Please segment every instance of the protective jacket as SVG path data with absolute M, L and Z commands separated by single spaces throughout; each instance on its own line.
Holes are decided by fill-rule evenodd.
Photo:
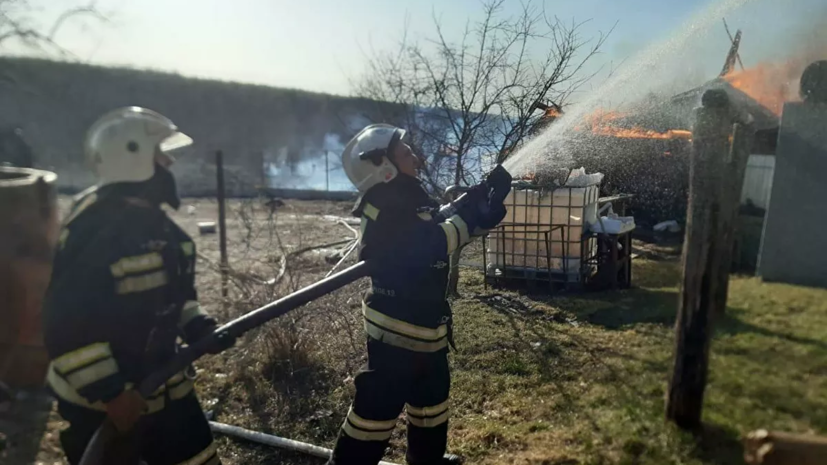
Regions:
M 449 343 L 451 311 L 446 296 L 449 272 L 449 254 L 470 240 L 468 223 L 456 214 L 443 223 L 433 220 L 439 205 L 430 198 L 417 179 L 403 175 L 389 182 L 374 186 L 359 201 L 353 213 L 362 219 L 360 260 L 372 260 L 377 264 L 371 275 L 372 287 L 366 296 L 363 307 L 366 331 L 370 338 L 394 346 L 417 352 L 436 352 L 446 349 Z
M 84 193 L 75 204 L 61 231 L 53 272 L 44 307 L 44 331 L 46 345 L 52 360 L 48 375 L 49 384 L 60 399 L 89 409 L 105 410 L 104 404 L 118 396 L 124 389 L 135 385 L 160 365 L 175 355 L 179 336 L 185 341 L 197 339 L 215 323 L 199 307 L 194 285 L 195 247 L 191 238 L 172 221 L 160 208 L 129 199 L 117 184 Z M 150 413 L 163 409 L 165 401 L 180 399 L 192 391 L 192 382 L 179 372 L 147 400 Z

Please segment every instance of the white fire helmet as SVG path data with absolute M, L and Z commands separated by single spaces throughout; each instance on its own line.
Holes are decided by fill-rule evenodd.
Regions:
M 363 193 L 375 185 L 393 180 L 398 174 L 398 170 L 389 157 L 389 151 L 406 135 L 404 130 L 388 124 L 373 124 L 365 128 L 349 141 L 342 155 L 342 163 L 347 176 L 359 192 Z
M 87 131 L 84 148 L 87 161 L 97 175 L 100 185 L 124 182 L 139 182 L 149 180 L 155 173 L 154 160 L 157 149 L 164 153 L 191 145 L 193 141 L 190 137 L 178 131 L 176 125 L 168 118 L 154 111 L 139 107 L 133 106 L 116 109 L 100 117 Z

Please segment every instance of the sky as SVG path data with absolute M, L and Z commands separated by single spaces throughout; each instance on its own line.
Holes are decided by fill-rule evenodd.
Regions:
M 480 0 L 189 0 L 97 0 L 97 8 L 109 18 L 105 23 L 83 18 L 70 21 L 58 33 L 54 39 L 83 62 L 176 72 L 183 75 L 253 83 L 346 95 L 352 92 L 351 82 L 358 78 L 371 51 L 392 49 L 401 37 L 406 23 L 409 37 L 422 42 L 433 35 L 434 16 L 438 17 L 446 30 L 456 38 L 467 22 L 479 18 Z M 733 1 L 748 4 L 727 16 L 731 29 L 745 28 L 741 55 L 746 64 L 779 54 L 780 38 L 788 38 L 799 22 L 806 20 L 823 0 L 535 0 L 535 4 L 564 20 L 587 21 L 581 30 L 586 38 L 615 28 L 600 53 L 584 72 L 613 69 L 658 41 L 663 41 L 695 15 L 714 4 Z M 720 22 L 710 29 L 694 59 L 700 67 L 694 71 L 713 78 L 722 65 L 730 43 Z M 63 10 L 87 3 L 83 0 L 28 0 L 34 9 L 27 14 L 31 21 L 46 29 Z M 505 0 L 504 14 L 518 14 L 521 0 Z M 32 53 L 11 43 L 5 53 Z

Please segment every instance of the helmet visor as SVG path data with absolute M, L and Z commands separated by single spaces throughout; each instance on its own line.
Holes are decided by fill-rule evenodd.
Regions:
M 169 153 L 192 145 L 193 139 L 187 135 L 181 132 L 176 132 L 162 141 L 159 146 L 160 151 L 169 154 Z

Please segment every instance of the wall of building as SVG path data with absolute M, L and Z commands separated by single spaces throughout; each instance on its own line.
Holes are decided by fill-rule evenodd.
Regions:
M 784 107 L 782 123 L 780 129 L 769 206 L 767 211 L 758 269 L 759 274 L 766 280 L 823 287 L 827 288 L 827 263 L 824 252 L 827 248 L 827 217 L 824 213 L 824 200 L 827 196 L 827 185 L 824 181 L 824 175 L 827 171 L 827 134 L 824 130 L 824 123 L 827 119 L 827 109 L 824 105 L 805 103 L 787 103 Z
M 741 195 L 741 205 L 751 205 L 763 209 L 767 209 L 772 188 L 772 182 L 775 163 L 775 155 L 768 155 L 753 154 L 749 157 L 745 172 L 744 183 Z

